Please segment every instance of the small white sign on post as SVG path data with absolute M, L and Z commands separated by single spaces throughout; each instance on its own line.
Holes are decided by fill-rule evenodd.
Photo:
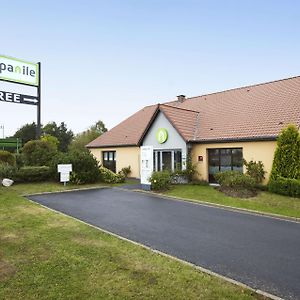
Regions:
M 63 182 L 65 186 L 68 181 L 69 183 L 70 178 L 70 172 L 72 172 L 72 164 L 58 164 L 57 167 L 58 171 L 60 174 L 60 182 Z

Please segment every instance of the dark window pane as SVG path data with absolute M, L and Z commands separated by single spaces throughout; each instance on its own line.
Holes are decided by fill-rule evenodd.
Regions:
M 109 160 L 112 161 L 114 160 L 114 153 L 113 152 L 109 152 Z
M 222 172 L 226 171 L 230 171 L 232 169 L 231 162 L 231 149 L 221 149 L 220 154 L 220 171 Z
M 108 152 L 104 152 L 103 154 L 103 158 L 106 162 L 108 159 Z

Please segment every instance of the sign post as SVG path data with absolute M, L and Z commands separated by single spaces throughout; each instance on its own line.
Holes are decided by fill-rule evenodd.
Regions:
M 0 101 L 33 105 L 37 105 L 37 125 L 36 138 L 39 139 L 41 134 L 41 63 L 33 63 L 18 59 L 6 56 L 0 55 L 0 81 L 15 83 L 15 84 L 20 85 L 32 86 L 37 88 L 37 96 L 32 96 L 24 95 L 16 93 L 12 93 L 5 91 L 0 91 Z

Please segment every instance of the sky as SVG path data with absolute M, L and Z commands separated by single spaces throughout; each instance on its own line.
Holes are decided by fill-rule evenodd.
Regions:
M 231 88 L 286 78 L 300 75 L 300 1 L 256 0 L 243 1 L 233 0 L 220 1 L 182 0 L 100 0 L 70 1 L 0 0 L 1 11 L 0 44 L 0 54 L 35 62 L 42 62 L 42 124 L 54 121 L 58 123 L 64 121 L 76 134 L 84 130 L 99 120 L 103 120 L 107 127 L 111 128 L 143 107 L 148 105 L 174 100 L 179 93 L 190 97 Z M 36 110 L 35 106 L 0 102 L 0 126 L 4 125 L 4 136 L 10 136 L 24 124 L 36 121 Z M 0 81 L 0 90 L 4 90 L 12 87 Z M 23 92 L 34 93 L 31 88 Z M 19 92 L 21 87 L 12 86 Z

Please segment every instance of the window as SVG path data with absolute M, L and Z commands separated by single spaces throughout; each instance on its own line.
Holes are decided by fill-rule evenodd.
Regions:
M 103 162 L 103 166 L 108 169 L 114 172 L 116 172 L 116 151 L 104 151 L 102 152 Z
M 209 178 L 209 182 L 216 182 L 214 175 L 215 174 L 219 172 L 229 171 L 234 170 L 238 171 L 243 172 L 243 155 L 242 148 L 222 148 L 220 149 L 208 149 L 208 166 Z

